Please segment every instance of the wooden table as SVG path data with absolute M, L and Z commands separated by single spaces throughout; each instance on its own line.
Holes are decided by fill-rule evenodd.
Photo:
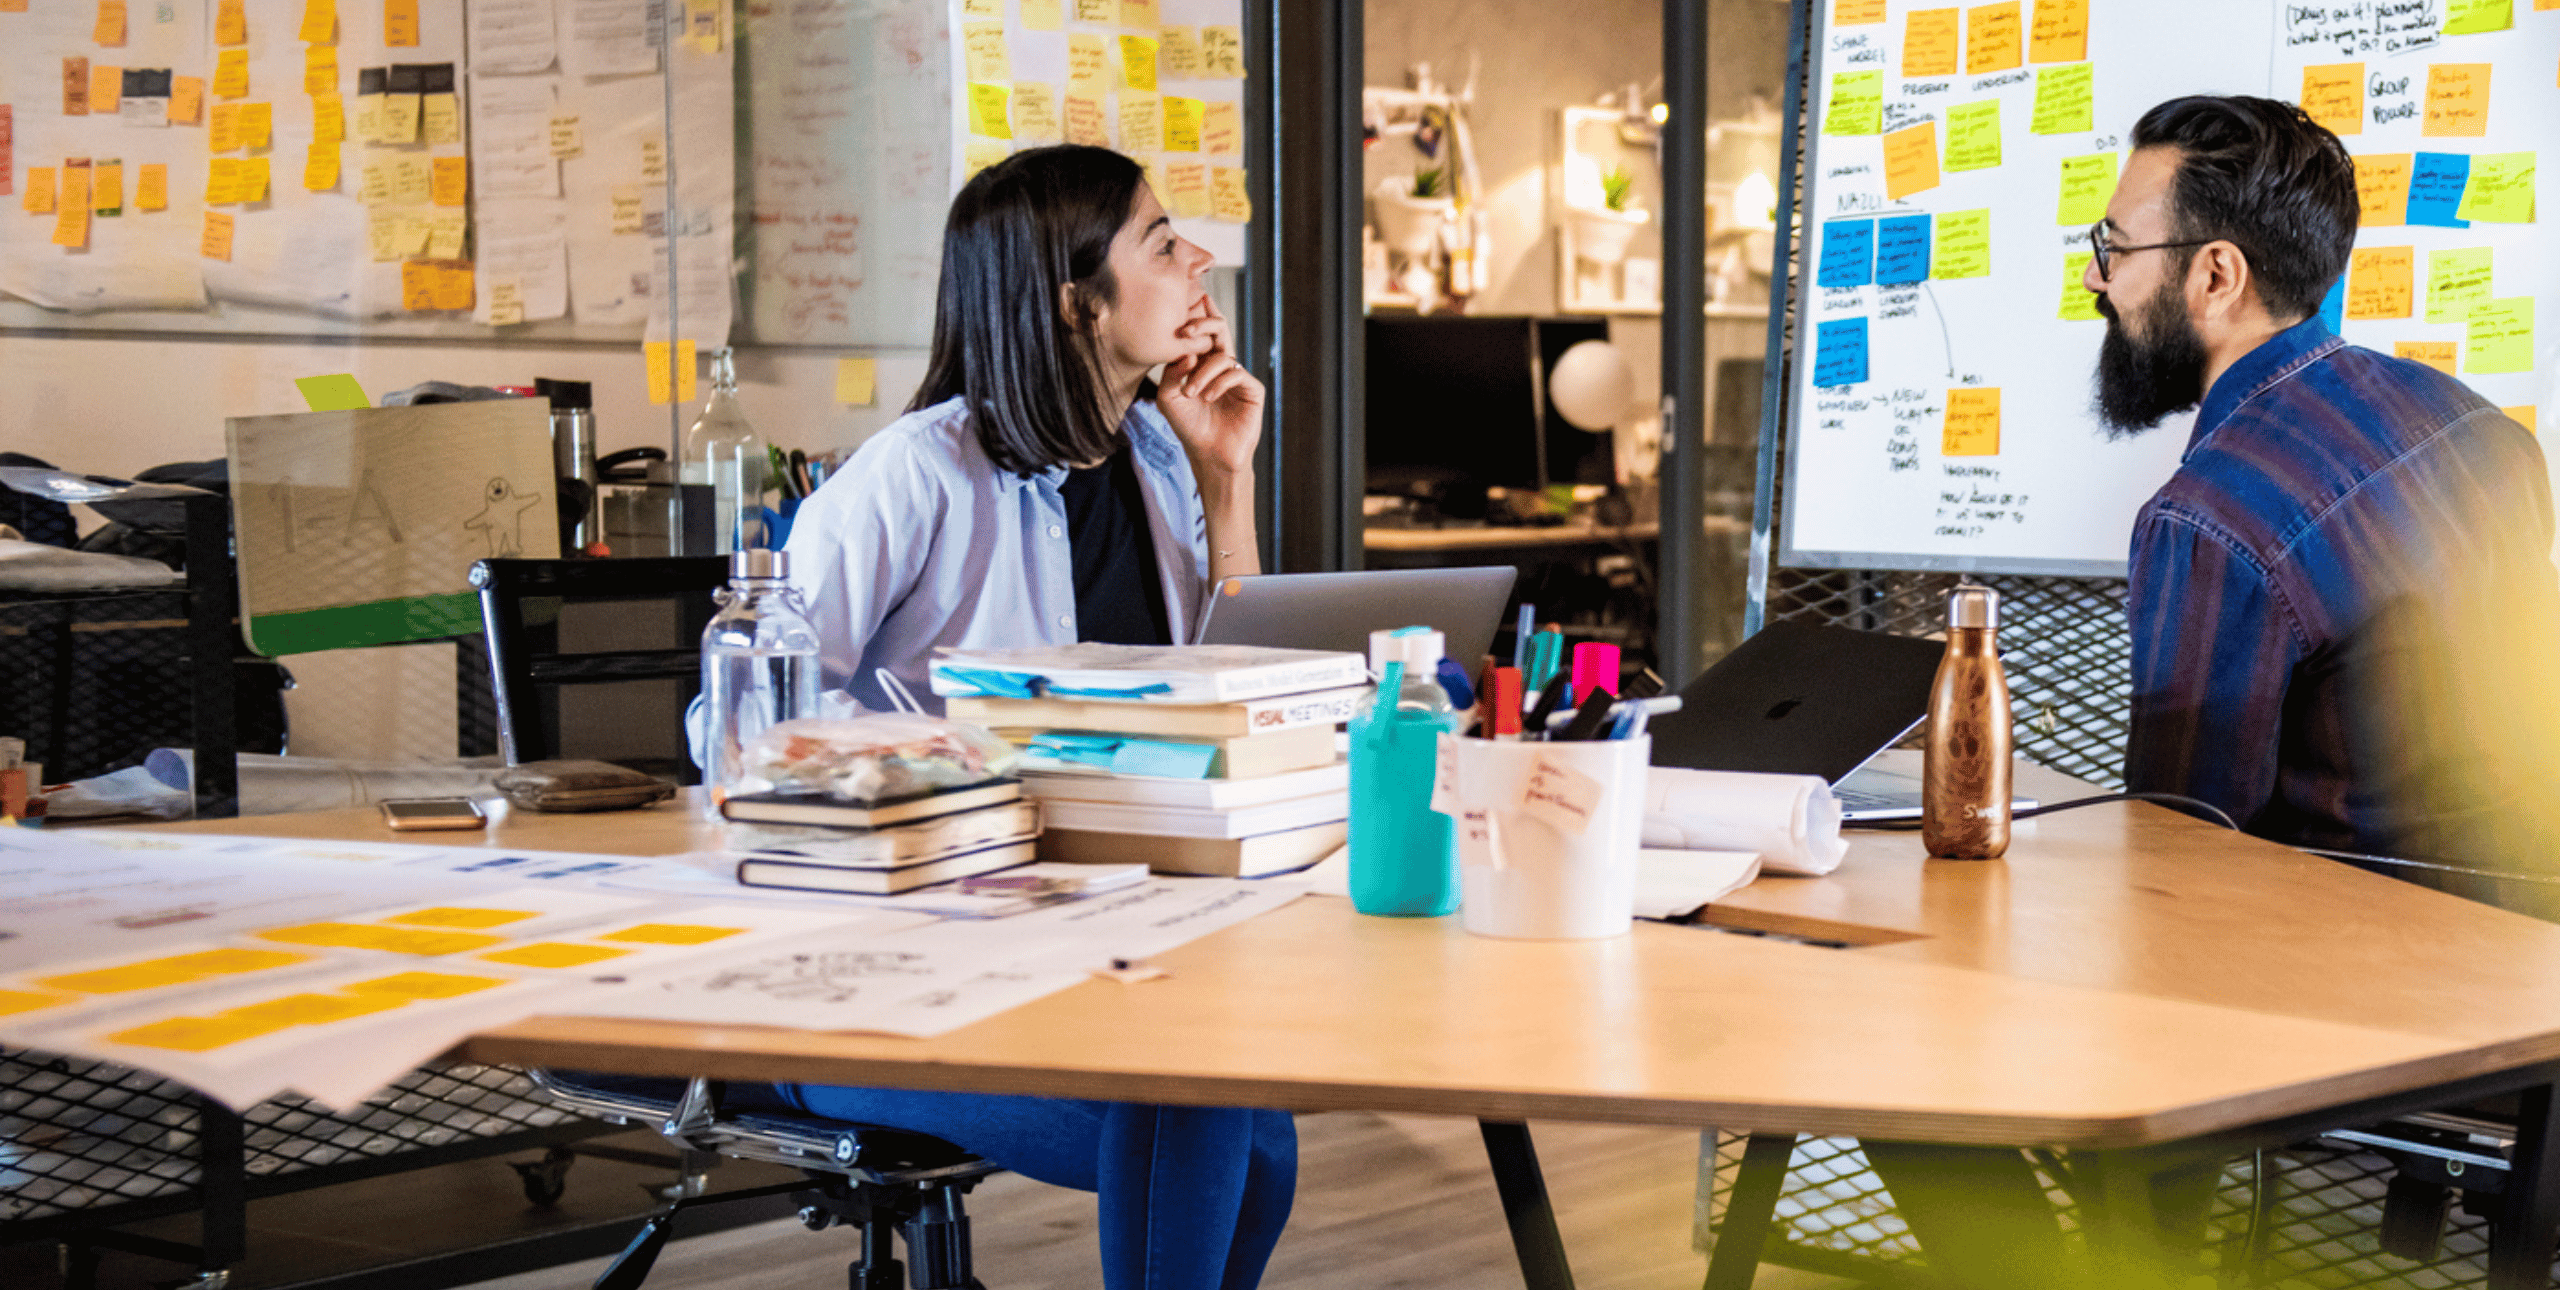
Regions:
M 1502 1127 L 1530 1117 L 1750 1129 L 1768 1196 L 1768 1146 L 1801 1132 L 1949 1143 L 2073 1147 L 2104 1192 L 2093 1213 L 2142 1212 L 2136 1181 L 2161 1168 L 2492 1092 L 2524 1091 L 2524 1113 L 2492 1267 L 2493 1286 L 2544 1285 L 2560 1213 L 2551 1086 L 2560 1064 L 2560 928 L 2384 878 L 2137 804 L 2107 804 L 2021 824 L 2005 862 L 1928 861 L 1914 833 L 1861 833 L 1831 879 L 1766 878 L 1709 912 L 1715 925 L 1851 943 L 1851 950 L 1651 924 L 1608 942 L 1508 942 L 1468 936 L 1454 920 L 1366 919 L 1335 899 L 1313 897 L 1162 956 L 1170 977 L 1136 987 L 1090 982 L 935 1040 L 548 1016 L 467 1040 L 460 1055 L 475 1061 L 1159 1102 L 1463 1114 L 1484 1119 L 1531 1284 L 1568 1284 L 1524 1135 Z M 485 845 L 657 855 L 695 845 L 699 827 L 673 807 L 636 815 L 499 818 Z M 237 833 L 386 838 L 370 813 L 340 812 L 188 825 Z M 1759 1197 L 1739 1192 L 1710 1280 L 1746 1284 L 1760 1244 L 1748 1220 Z M 2145 1222 L 2102 1223 L 2114 1240 L 2139 1242 Z

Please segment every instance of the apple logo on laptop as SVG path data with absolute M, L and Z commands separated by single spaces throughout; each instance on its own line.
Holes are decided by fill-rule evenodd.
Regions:
M 1765 719 L 1776 720 L 1786 717 L 1802 703 L 1802 698 L 1788 698 L 1772 706 L 1765 715 Z

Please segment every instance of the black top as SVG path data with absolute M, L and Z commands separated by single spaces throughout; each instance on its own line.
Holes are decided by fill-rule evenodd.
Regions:
M 1172 636 L 1160 581 L 1145 500 L 1128 441 L 1124 438 L 1108 460 L 1088 468 L 1069 468 L 1061 493 L 1066 512 L 1080 640 L 1087 642 L 1147 645 L 1170 645 Z

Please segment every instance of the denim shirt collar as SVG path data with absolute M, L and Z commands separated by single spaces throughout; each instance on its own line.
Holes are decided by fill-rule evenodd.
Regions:
M 1152 398 L 1142 396 L 1133 402 L 1120 427 L 1130 442 L 1144 473 L 1159 475 L 1169 471 L 1184 455 L 1180 444 Z M 1009 491 L 1027 487 L 1036 481 L 1045 482 L 1053 492 L 1062 487 L 1069 471 L 1065 465 L 1053 465 L 1029 476 L 1003 471 L 996 472 L 1002 484 Z
M 2180 460 L 2190 456 L 2246 402 L 2269 387 L 2345 344 L 2316 314 L 2280 332 L 2237 360 L 2218 378 L 2201 403 L 2191 436 Z

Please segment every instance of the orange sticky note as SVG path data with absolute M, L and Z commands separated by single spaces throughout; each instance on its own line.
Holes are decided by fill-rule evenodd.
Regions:
M 2395 357 L 2414 361 L 2433 367 L 2449 376 L 2456 374 L 2456 343 L 2449 341 L 2401 341 L 2394 344 Z
M 2533 405 L 2503 407 L 2501 411 L 2528 431 L 2538 435 L 2538 409 Z M 2542 7 L 2560 7 L 2560 0 L 2551 0 Z
M 143 164 L 139 169 L 135 199 L 137 208 L 143 211 L 162 211 L 167 207 L 168 167 L 162 163 Z
M 98 215 L 120 215 L 124 204 L 121 161 L 101 161 L 94 167 L 92 184 L 91 207 Z
M 1832 12 L 1833 26 L 1863 25 L 1884 22 L 1886 17 L 1886 0 L 1834 0 Z
M 402 306 L 405 311 L 432 311 L 435 307 L 435 269 L 431 262 L 420 260 L 408 260 L 401 264 Z
M 2426 137 L 2482 137 L 2486 134 L 2492 64 L 2452 64 L 2430 65 L 2421 134 Z
M 1914 193 L 1936 188 L 1940 182 L 1936 122 L 1925 122 L 1884 136 L 1885 191 L 1889 200 L 1896 200 Z
M 215 25 L 215 42 L 221 46 L 236 46 L 246 44 L 247 28 L 245 12 L 245 0 L 219 0 Z
M 102 46 L 122 46 L 127 40 L 127 11 L 126 0 L 98 0 L 92 42 Z
M 465 204 L 468 187 L 468 159 L 462 156 L 436 157 L 431 161 L 431 199 L 433 204 L 440 206 L 461 206 Z
M 1204 108 L 1200 130 L 1200 152 L 1216 154 L 1238 154 L 1242 153 L 1240 109 L 1236 103 L 1220 100 L 1210 100 Z
M 2414 250 L 2413 246 L 2358 248 L 2352 253 L 2344 315 L 2349 320 L 2395 319 L 2412 317 L 2414 293 Z
M 122 71 L 121 67 L 92 65 L 89 75 L 88 102 L 91 115 L 114 115 L 119 111 L 121 97 Z
M 216 97 L 224 99 L 245 99 L 250 87 L 248 55 L 246 49 L 234 49 L 219 50 L 212 89 Z
M 303 12 L 297 38 L 307 43 L 324 44 L 334 41 L 337 19 L 335 0 L 305 0 Z
M 267 102 L 251 102 L 238 105 L 238 132 L 240 146 L 246 149 L 263 149 L 271 147 L 273 120 L 272 104 Z
M 336 142 L 315 142 L 308 145 L 303 181 L 304 189 L 312 191 L 323 191 L 337 188 L 340 172 L 340 149 Z
M 237 158 L 217 157 L 209 161 L 204 201 L 209 205 L 232 204 L 238 200 L 235 195 L 239 162 Z
M 1978 75 L 2017 68 L 2024 62 L 2021 48 L 2022 16 L 2020 0 L 2002 0 L 1998 3 L 1975 7 L 1967 10 L 1965 36 L 1965 70 L 1968 75 Z
M 210 108 L 208 116 L 208 149 L 215 154 L 236 151 L 241 147 L 239 104 L 217 103 Z
M 645 342 L 643 348 L 648 390 L 652 404 L 665 404 L 671 401 L 691 402 L 695 396 L 695 342 L 688 339 L 675 342 L 671 369 L 669 343 L 662 341 Z
M 1065 100 L 1064 132 L 1067 143 L 1103 147 L 1111 146 L 1106 116 L 1100 97 L 1070 93 Z
M 2367 228 L 2405 225 L 2413 164 L 2413 154 L 2390 154 L 2360 155 L 2353 157 L 2360 207 L 2359 227 Z
M 415 46 L 418 42 L 418 0 L 384 0 L 384 45 L 389 46 Z
M 318 95 L 333 92 L 338 84 L 337 48 L 332 45 L 310 45 L 305 49 L 305 92 L 309 95 Z
M 1959 69 L 1962 11 L 1954 8 L 1911 11 L 1906 15 L 1901 73 L 1906 79 L 1954 75 Z
M 1997 456 L 2000 450 L 2000 390 L 1996 388 L 1957 388 L 1948 391 L 1943 423 L 1941 452 L 1945 456 Z
M 22 212 L 30 214 L 48 214 L 54 211 L 56 203 L 56 172 L 54 167 L 28 167 L 26 187 L 22 195 Z
M 1177 218 L 1205 218 L 1211 214 L 1211 203 L 1205 166 L 1195 163 L 1167 164 L 1163 169 L 1168 193 L 1165 203 L 1169 214 Z
M 2300 105 L 2313 121 L 2342 136 L 2360 134 L 2363 111 L 2365 65 L 2361 62 L 2339 64 L 2306 66 L 2303 71 Z
M 167 119 L 173 124 L 193 124 L 199 119 L 205 95 L 205 82 L 201 77 L 177 76 L 172 78 L 172 92 L 167 111 Z
M 254 203 L 267 201 L 270 178 L 270 158 L 263 156 L 240 158 L 235 172 L 233 191 L 235 201 L 242 203 Z
M 1247 223 L 1252 219 L 1252 206 L 1247 171 L 1239 167 L 1210 167 L 1211 218 L 1220 222 Z
M 313 139 L 317 142 L 337 143 L 345 140 L 345 124 L 342 95 L 334 92 L 310 96 L 313 119 Z
M 56 224 L 52 237 L 53 245 L 74 249 L 86 248 L 91 217 L 90 196 L 91 167 L 85 161 L 66 163 L 62 169 L 59 183 L 60 191 L 56 209 Z
M 2030 60 L 2035 63 L 2078 62 L 2087 58 L 2088 0 L 2036 0 L 2030 39 Z
M 468 261 L 435 261 L 431 286 L 434 308 L 441 311 L 460 311 L 472 309 L 474 303 L 474 266 Z

